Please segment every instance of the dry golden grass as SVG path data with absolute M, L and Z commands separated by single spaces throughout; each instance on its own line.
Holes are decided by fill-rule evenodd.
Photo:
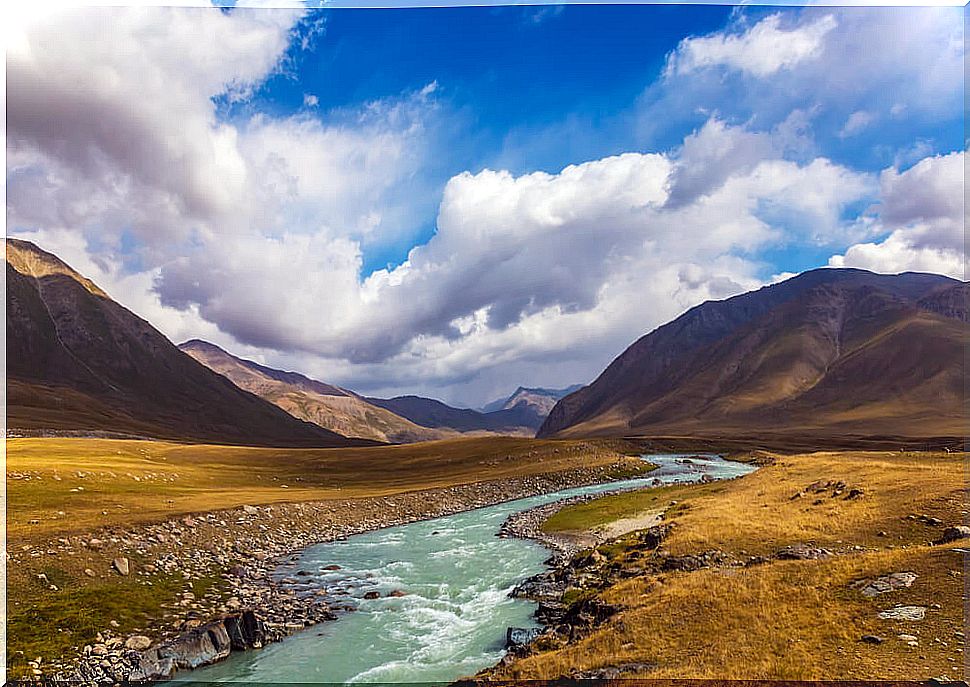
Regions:
M 505 437 L 448 440 L 409 445 L 343 449 L 280 449 L 180 444 L 156 441 L 84 439 L 12 439 L 7 441 L 7 528 L 11 539 L 47 537 L 116 524 L 129 525 L 185 513 L 214 510 L 242 505 L 372 496 L 606 465 L 616 460 L 619 455 L 600 442 L 543 441 Z
M 635 675 L 646 678 L 799 679 L 923 679 L 944 674 L 954 678 L 963 676 L 963 612 L 963 556 L 951 547 L 930 545 L 942 530 L 905 517 L 923 513 L 953 525 L 964 521 L 964 456 L 939 454 L 854 453 L 781 456 L 777 463 L 713 491 L 708 487 L 676 487 L 664 495 L 679 497 L 676 525 L 664 547 L 673 555 L 716 549 L 737 555 L 774 553 L 784 545 L 811 541 L 841 554 L 821 561 L 777 561 L 745 568 L 732 567 L 660 575 L 646 574 L 618 583 L 599 594 L 604 602 L 622 605 L 624 610 L 584 639 L 563 648 L 521 659 L 495 674 L 496 678 L 547 679 L 593 668 L 628 663 L 649 663 L 657 667 Z M 854 582 L 898 571 L 914 571 L 920 576 L 911 588 L 867 599 L 851 586 Z M 841 480 L 866 492 L 862 498 L 850 500 L 825 493 L 790 498 L 815 481 Z M 878 611 L 896 604 L 929 606 L 926 619 L 917 623 L 879 620 Z M 910 647 L 896 636 L 905 633 L 919 637 L 919 647 Z M 877 646 L 859 641 L 867 633 L 887 639 Z M 629 500 L 629 514 L 643 507 L 642 498 Z M 609 509 L 614 518 L 625 514 L 616 502 Z

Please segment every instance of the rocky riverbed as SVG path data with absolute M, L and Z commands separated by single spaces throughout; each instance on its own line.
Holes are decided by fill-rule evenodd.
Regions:
M 104 628 L 93 643 L 77 648 L 75 656 L 29 662 L 33 676 L 87 684 L 162 679 L 178 671 L 222 660 L 232 651 L 256 648 L 353 609 L 353 601 L 322 589 L 311 589 L 302 577 L 288 574 L 287 568 L 307 546 L 385 527 L 441 516 L 510 500 L 608 480 L 631 468 L 622 460 L 614 465 L 422 491 L 377 498 L 254 506 L 180 517 L 144 526 L 106 529 L 86 535 L 66 537 L 14 554 L 12 565 L 21 557 L 98 552 L 110 566 L 110 573 L 85 570 L 86 575 L 132 576 L 147 587 L 173 577 L 184 580 L 184 589 L 166 605 L 166 612 L 133 634 L 123 634 L 112 625 Z M 201 594 L 195 584 L 205 581 Z

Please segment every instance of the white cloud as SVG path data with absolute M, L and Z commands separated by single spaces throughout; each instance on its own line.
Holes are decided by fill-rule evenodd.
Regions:
M 669 57 L 664 71 L 668 78 L 706 68 L 723 66 L 750 74 L 757 77 L 765 77 L 784 69 L 789 69 L 802 62 L 818 57 L 822 49 L 823 39 L 838 25 L 833 15 L 827 14 L 810 23 L 792 27 L 782 27 L 782 14 L 770 15 L 744 31 L 734 33 L 720 32 L 705 36 L 684 39 Z
M 858 267 L 880 272 L 925 271 L 942 273 L 961 279 L 965 279 L 965 237 L 964 174 L 966 153 L 962 151 L 942 156 L 927 157 L 906 171 L 900 172 L 894 168 L 887 169 L 880 176 L 882 205 L 877 208 L 873 231 L 889 235 L 881 241 L 860 243 L 850 246 L 843 255 L 834 255 L 828 263 L 833 266 Z
M 876 119 L 872 113 L 862 110 L 857 110 L 848 117 L 845 124 L 839 132 L 839 137 L 844 139 L 856 135 L 868 127 Z
M 437 84 L 337 112 L 321 112 L 309 93 L 300 114 L 284 117 L 257 115 L 228 122 L 219 119 L 213 98 L 244 98 L 282 63 L 300 14 L 205 10 L 113 10 L 61 14 L 28 28 L 8 63 L 8 219 L 15 231 L 52 249 L 175 339 L 202 335 L 245 355 L 367 390 L 432 392 L 437 387 L 448 400 L 491 398 L 516 385 L 587 381 L 637 336 L 706 298 L 723 298 L 758 285 L 774 270 L 759 258 L 765 249 L 809 242 L 844 246 L 848 234 L 857 243 L 834 263 L 898 264 L 920 260 L 950 269 L 956 233 L 953 176 L 962 162 L 932 157 L 905 171 L 887 170 L 877 179 L 818 156 L 809 133 L 819 107 L 789 108 L 771 124 L 712 115 L 675 148 L 610 156 L 568 166 L 556 173 L 485 170 L 454 175 L 441 192 L 430 187 L 421 170 L 435 162 L 430 137 L 440 134 Z M 768 17 L 754 26 L 684 42 L 668 64 L 668 84 L 684 83 L 686 93 L 717 63 L 773 88 L 799 70 L 813 80 L 850 50 L 834 39 L 853 20 L 805 12 L 790 24 Z M 360 272 L 367 250 L 407 240 L 437 208 L 436 234 L 411 250 L 403 264 L 365 276 Z M 882 195 L 883 206 L 857 221 L 845 221 L 846 211 Z M 940 57 L 931 81 L 949 74 L 948 60 Z M 855 105 L 838 119 L 837 127 L 862 109 Z M 850 88 L 832 73 L 833 88 Z

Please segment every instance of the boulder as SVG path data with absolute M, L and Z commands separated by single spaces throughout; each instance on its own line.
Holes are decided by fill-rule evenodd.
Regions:
M 143 652 L 138 659 L 135 667 L 128 677 L 129 683 L 150 682 L 170 679 L 174 673 L 176 668 L 174 660 L 169 657 L 161 657 L 157 649 Z
M 506 635 L 506 649 L 518 649 L 527 646 L 537 638 L 542 632 L 542 628 L 535 627 L 533 628 L 508 627 Z
M 910 587 L 919 576 L 913 572 L 895 572 L 888 575 L 872 580 L 864 580 L 858 584 L 862 595 L 870 598 L 882 594 L 891 592 L 898 589 Z
M 249 609 L 239 614 L 226 617 L 223 621 L 233 650 L 246 650 L 263 647 L 266 637 L 262 621 Z
M 926 607 L 914 606 L 898 606 L 882 611 L 878 614 L 879 619 L 887 620 L 920 621 L 924 619 L 926 611 Z
M 112 566 L 121 576 L 128 576 L 130 573 L 130 566 L 129 559 L 125 557 L 120 557 L 113 559 Z
M 141 635 L 132 635 L 124 643 L 125 648 L 130 650 L 141 651 L 148 649 L 151 645 L 151 640 L 149 637 Z
M 940 538 L 937 543 L 944 544 L 968 538 L 970 538 L 970 527 L 963 525 L 958 525 L 945 528 Z
M 159 648 L 158 653 L 160 658 L 171 658 L 177 668 L 187 668 L 191 669 L 217 662 L 229 655 L 232 645 L 226 628 L 223 622 L 219 621 L 202 626 L 177 638 L 172 642 Z
M 368 591 L 362 596 L 366 600 L 371 600 L 380 598 L 380 593 L 376 591 Z
M 787 546 L 783 548 L 774 555 L 778 560 L 815 560 L 827 558 L 833 554 L 830 551 L 824 548 L 812 546 L 802 543 Z

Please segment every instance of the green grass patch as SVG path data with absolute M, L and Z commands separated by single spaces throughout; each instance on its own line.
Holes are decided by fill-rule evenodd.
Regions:
M 624 518 L 635 516 L 645 511 L 663 508 L 668 508 L 668 518 L 687 508 L 679 500 L 720 493 L 724 488 L 724 483 L 695 484 L 697 483 L 650 488 L 607 496 L 584 503 L 566 507 L 551 516 L 543 525 L 543 530 L 547 532 L 580 532 Z M 679 503 L 671 508 L 669 503 L 676 499 Z
M 50 581 L 60 588 L 54 592 L 39 580 L 8 605 L 7 630 L 8 668 L 10 678 L 28 677 L 26 662 L 40 657 L 44 661 L 60 660 L 70 655 L 72 648 L 95 643 L 98 633 L 109 628 L 112 620 L 118 623 L 118 628 L 112 628 L 118 637 L 143 630 L 164 615 L 163 604 L 173 602 L 187 583 L 181 575 L 152 575 L 150 587 L 143 582 L 147 578 L 133 577 L 85 581 L 72 580 L 70 574 L 53 566 L 46 566 L 44 570 Z M 192 587 L 198 597 L 213 589 L 219 589 L 222 579 L 215 574 L 193 581 Z

